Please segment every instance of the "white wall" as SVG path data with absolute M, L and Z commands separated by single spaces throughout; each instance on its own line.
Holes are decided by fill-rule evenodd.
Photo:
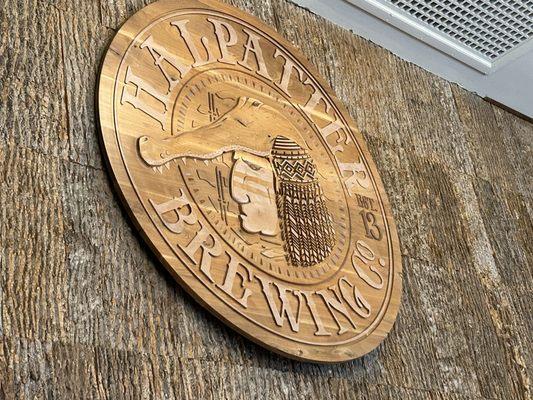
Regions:
M 491 74 L 486 75 L 441 52 L 351 4 L 343 0 L 290 0 L 293 2 L 308 9 L 361 36 L 389 50 L 400 57 L 461 86 L 481 96 L 490 98 L 533 119 L 533 50 L 501 67 Z

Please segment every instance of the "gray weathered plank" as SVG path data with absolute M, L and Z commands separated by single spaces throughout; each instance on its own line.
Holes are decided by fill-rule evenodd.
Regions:
M 533 353 L 530 337 L 532 326 L 533 234 L 533 125 L 487 103 L 475 96 L 284 0 L 235 0 L 229 2 L 263 19 L 300 48 L 332 86 L 362 130 L 385 183 L 398 226 L 403 256 L 405 288 L 399 319 L 389 338 L 370 355 L 343 365 L 321 366 L 290 361 L 263 350 L 214 319 L 179 288 L 153 257 L 125 217 L 104 169 L 97 138 L 94 96 L 99 62 L 115 30 L 146 2 L 139 0 L 66 1 L 6 0 L 0 14 L 0 280 L 0 398 L 13 399 L 229 398 L 502 399 L 530 399 Z

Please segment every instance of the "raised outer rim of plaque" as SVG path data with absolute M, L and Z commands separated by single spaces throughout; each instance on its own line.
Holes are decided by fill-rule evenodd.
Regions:
M 173 0 L 159 0 L 141 9 L 125 21 L 109 45 L 100 67 L 97 82 L 98 95 L 96 99 L 97 121 L 100 128 L 100 140 L 106 164 L 114 186 L 123 206 L 134 225 L 153 252 L 177 282 L 198 302 L 223 322 L 254 342 L 274 352 L 297 360 L 324 363 L 333 363 L 352 360 L 366 354 L 376 348 L 387 336 L 395 322 L 400 304 L 402 289 L 402 265 L 396 226 L 390 211 L 390 205 L 380 176 L 363 138 L 346 109 L 316 69 L 301 52 L 275 31 L 256 18 L 232 6 L 213 0 L 185 0 L 178 3 Z M 134 25 L 143 20 L 151 21 L 166 12 L 199 6 L 236 16 L 273 37 L 303 65 L 326 93 L 348 123 L 375 181 L 382 202 L 390 232 L 392 261 L 394 268 L 391 296 L 387 309 L 380 323 L 368 337 L 356 342 L 335 346 L 318 346 L 290 343 L 289 339 L 280 339 L 270 333 L 252 334 L 254 325 L 218 299 L 212 304 L 203 299 L 200 293 L 205 291 L 210 295 L 207 289 L 193 290 L 196 279 L 191 277 L 185 265 L 173 265 L 167 258 L 173 258 L 171 249 L 165 245 L 164 249 L 154 244 L 161 237 L 153 225 L 141 223 L 141 219 L 146 218 L 143 211 L 138 216 L 134 210 L 142 204 L 131 186 L 122 186 L 120 182 L 129 181 L 126 169 L 121 159 L 112 159 L 108 150 L 118 148 L 115 138 L 115 130 L 108 125 L 114 126 L 112 111 L 113 97 L 105 90 L 113 87 L 114 83 L 108 86 L 102 82 L 104 77 L 114 77 L 121 58 L 129 45 L 124 46 L 118 42 L 127 40 L 132 27 L 134 35 L 138 30 Z M 183 277 L 177 269 L 183 269 Z M 120 51 L 116 51 L 118 44 Z M 113 58 L 119 56 L 118 61 Z M 108 107 L 102 112 L 104 106 Z

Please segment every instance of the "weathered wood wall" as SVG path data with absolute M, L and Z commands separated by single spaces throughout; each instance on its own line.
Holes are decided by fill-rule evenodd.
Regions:
M 95 82 L 100 59 L 116 28 L 144 3 L 139 0 L 3 0 L 0 26 L 0 399 L 266 398 L 459 399 L 526 399 L 532 397 L 533 345 L 532 287 L 533 279 L 533 125 L 488 104 L 480 98 L 426 72 L 284 0 L 235 0 L 231 3 L 261 18 L 295 43 L 328 80 L 362 129 L 383 177 L 397 220 L 403 255 L 405 291 L 399 319 L 391 335 L 376 351 L 354 362 L 329 367 L 289 361 L 261 349 L 218 322 L 179 288 L 159 265 L 129 225 L 112 190 L 98 146 L 94 104 Z

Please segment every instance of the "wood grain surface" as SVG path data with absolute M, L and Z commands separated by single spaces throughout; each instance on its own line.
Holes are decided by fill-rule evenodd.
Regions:
M 237 8 L 213 0 L 159 0 L 136 13 L 120 29 L 110 45 L 101 68 L 98 87 L 98 117 L 105 158 L 122 203 L 147 244 L 182 287 L 221 320 L 245 336 L 271 350 L 297 360 L 330 363 L 355 359 L 377 348 L 392 328 L 401 300 L 401 255 L 397 233 L 383 185 L 363 138 L 346 111 L 300 52 L 264 23 Z
M 403 305 L 391 335 L 381 346 L 366 356 L 346 364 L 320 366 L 293 361 L 272 354 L 225 327 L 191 299 L 159 265 L 127 220 L 112 189 L 98 144 L 95 111 L 95 87 L 99 63 L 115 30 L 145 3 L 141 1 L 70 1 L 6 0 L 0 11 L 0 313 L 0 399 L 268 398 L 455 399 L 530 399 L 533 358 L 532 342 L 533 222 L 533 125 L 528 123 L 344 30 L 284 0 L 236 0 L 228 2 L 262 19 L 295 44 L 322 74 L 345 105 L 365 137 L 384 183 L 398 228 L 403 259 L 404 281 Z

